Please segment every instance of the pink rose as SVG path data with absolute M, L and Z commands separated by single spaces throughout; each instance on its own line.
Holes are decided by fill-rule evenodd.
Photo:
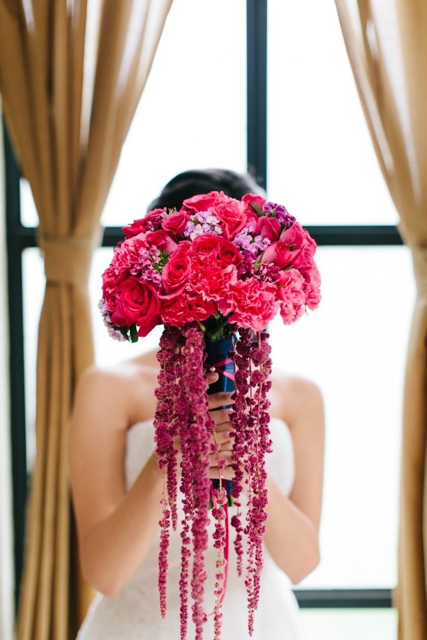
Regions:
M 162 214 L 166 212 L 166 208 L 161 209 L 159 208 L 151 211 L 146 214 L 143 218 L 135 220 L 130 224 L 121 229 L 128 238 L 143 232 L 144 233 L 152 226 L 161 226 Z
M 204 194 L 200 194 L 184 200 L 180 211 L 189 212 L 192 214 L 202 211 L 206 211 L 212 207 L 217 197 L 218 193 L 219 192 L 214 191 Z
M 317 243 L 307 230 L 303 228 L 304 236 L 304 245 L 309 247 L 311 253 L 314 255 L 316 251 L 317 247 Z
M 274 217 L 263 216 L 258 218 L 257 225 L 255 229 L 255 234 L 260 235 L 264 238 L 268 238 L 272 241 L 278 240 L 281 228 L 280 222 Z
M 161 314 L 163 322 L 176 326 L 181 326 L 187 322 L 198 320 L 203 321 L 215 314 L 217 310 L 214 302 L 206 300 L 189 285 L 180 295 L 163 301 L 162 305 Z
M 176 248 L 177 244 L 165 230 L 160 230 L 147 233 L 145 237 L 146 237 L 147 242 L 156 246 L 160 249 L 168 253 L 172 253 Z
M 117 302 L 116 307 L 111 317 L 112 322 L 118 326 L 130 326 L 136 323 L 139 327 L 138 336 L 145 336 L 157 325 L 160 319 L 160 304 L 157 292 L 151 284 L 146 282 L 141 282 L 136 276 L 130 276 L 120 283 L 117 293 Z
M 165 231 L 179 235 L 183 235 L 189 216 L 185 212 L 181 211 L 176 211 L 168 215 L 164 220 L 162 224 L 162 227 Z
M 236 199 L 227 197 L 223 192 L 219 192 L 218 197 L 214 204 L 213 209 L 217 216 L 223 224 L 223 237 L 227 240 L 232 240 L 237 233 L 247 224 L 247 215 L 243 203 Z
M 209 210 L 218 217 L 223 224 L 223 230 L 224 238 L 229 240 L 244 227 L 247 221 L 247 215 L 245 211 L 245 205 L 240 201 L 228 196 L 222 191 L 213 191 L 209 193 L 196 196 L 185 200 L 181 210 L 194 214 L 200 211 L 205 211 Z
M 285 324 L 290 324 L 297 320 L 303 313 L 306 299 L 305 288 L 305 280 L 301 273 L 295 269 L 289 269 L 280 272 L 280 280 L 277 284 L 279 285 L 277 297 L 280 301 L 280 310 L 281 316 Z
M 177 255 L 173 254 L 173 257 L 167 262 L 162 271 L 162 280 L 166 291 L 166 295 L 160 295 L 161 298 L 169 298 L 179 294 L 185 286 L 188 280 L 191 270 L 191 261 L 188 255 Z
M 293 266 L 304 274 L 304 275 L 312 270 L 314 263 L 313 255 L 311 250 L 309 246 L 305 245 L 299 250 L 298 254 L 293 261 Z
M 290 228 L 284 230 L 280 236 L 280 240 L 285 242 L 290 245 L 295 244 L 296 248 L 307 247 L 310 251 L 311 255 L 315 255 L 317 244 L 308 231 L 301 226 L 298 222 L 294 222 Z
M 262 263 L 265 264 L 272 263 L 281 268 L 292 264 L 297 258 L 301 250 L 302 249 L 291 251 L 287 243 L 280 240 L 279 241 L 272 243 L 265 251 L 262 257 Z
M 260 331 L 264 330 L 268 323 L 275 315 L 279 307 L 279 302 L 276 298 L 277 287 L 269 283 L 262 283 L 254 277 L 250 277 L 245 280 L 239 280 L 231 284 L 226 296 L 218 301 L 218 309 L 223 315 L 227 315 L 232 312 L 228 322 L 235 323 L 242 327 L 251 328 L 255 331 Z
M 305 239 L 305 231 L 299 223 L 295 222 L 288 229 L 284 229 L 281 234 L 279 239 L 289 245 L 295 244 L 295 247 L 298 249 L 302 247 L 304 243 Z

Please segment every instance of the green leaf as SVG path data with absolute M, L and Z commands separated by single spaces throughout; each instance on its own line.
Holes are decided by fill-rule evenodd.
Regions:
M 132 343 L 134 343 L 138 341 L 137 329 L 136 324 L 134 324 L 129 328 L 130 334 L 130 338 Z
M 113 325 L 113 328 L 117 330 L 129 341 L 130 341 L 128 333 L 128 327 L 119 327 L 115 325 Z
M 263 216 L 265 215 L 264 213 L 258 205 L 254 202 L 250 202 L 250 204 L 259 216 Z

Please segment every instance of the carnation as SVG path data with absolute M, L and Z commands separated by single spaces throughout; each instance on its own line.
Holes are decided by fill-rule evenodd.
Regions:
M 205 320 L 216 313 L 216 306 L 214 302 L 210 300 L 206 300 L 201 293 L 196 290 L 189 284 L 180 295 L 168 300 L 163 301 L 160 314 L 163 322 L 175 326 L 181 326 L 188 322 Z
M 203 299 L 207 300 L 220 300 L 229 289 L 232 283 L 237 282 L 237 268 L 232 264 L 228 264 L 220 263 L 218 259 L 210 257 L 203 259 L 194 259 L 192 265 L 192 270 L 190 280 L 193 290 L 198 292 Z
M 317 265 L 314 264 L 310 273 L 305 275 L 305 283 L 304 287 L 306 296 L 306 302 L 308 307 L 313 310 L 317 308 L 322 298 L 320 289 L 321 283 L 321 277 Z
M 242 327 L 251 329 L 255 331 L 260 331 L 264 330 L 270 320 L 272 320 L 278 309 L 279 303 L 276 298 L 276 287 L 269 283 L 261 283 L 254 277 L 243 280 L 239 280 L 230 286 L 227 295 L 218 301 L 218 309 L 224 315 L 233 314 L 229 317 L 229 321 L 237 324 Z
M 304 313 L 304 305 L 306 300 L 305 289 L 305 280 L 301 273 L 295 269 L 281 271 L 281 278 L 279 282 L 278 299 L 280 302 L 280 314 L 285 324 L 290 324 L 296 321 Z
M 139 253 L 141 249 L 147 249 L 148 245 L 144 233 L 140 233 L 130 237 L 121 242 L 119 246 L 115 247 L 113 253 L 113 258 L 110 265 L 117 275 L 124 271 L 131 273 L 139 259 Z

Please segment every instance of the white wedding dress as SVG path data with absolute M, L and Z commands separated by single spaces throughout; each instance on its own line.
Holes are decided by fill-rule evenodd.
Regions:
M 155 538 L 149 553 L 120 593 L 113 598 L 97 593 L 75 640 L 180 640 L 179 612 L 180 538 L 178 531 L 171 531 L 168 560 L 169 564 L 167 588 L 167 616 L 163 620 L 160 615 L 159 594 L 157 585 L 159 537 Z M 299 610 L 290 579 L 276 564 L 264 544 L 264 565 L 261 576 L 260 604 L 255 614 L 253 640 L 303 640 L 299 625 Z M 229 569 L 227 587 L 222 609 L 222 640 L 242 640 L 248 638 L 246 592 L 243 576 L 237 577 L 234 547 L 234 528 L 230 527 Z M 283 420 L 271 416 L 270 427 L 274 452 L 266 455 L 266 468 L 285 494 L 289 495 L 294 482 L 295 472 L 293 443 L 289 428 Z M 127 432 L 127 448 L 125 466 L 127 490 L 131 487 L 154 448 L 153 419 L 132 425 Z M 213 609 L 213 592 L 216 552 L 211 544 L 205 556 L 208 578 L 205 583 L 205 609 L 209 614 Z M 205 625 L 203 637 L 207 640 L 213 639 L 213 616 L 209 615 Z M 191 598 L 189 594 L 188 640 L 195 640 L 194 626 L 191 617 Z M 247 499 L 242 494 L 242 510 Z M 213 533 L 213 518 L 208 528 Z M 235 510 L 232 506 L 229 510 L 229 518 Z M 182 509 L 179 505 L 178 516 L 182 516 Z

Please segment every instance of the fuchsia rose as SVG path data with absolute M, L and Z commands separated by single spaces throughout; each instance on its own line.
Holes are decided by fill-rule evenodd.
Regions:
M 272 263 L 281 268 L 291 265 L 297 258 L 301 250 L 302 249 L 291 251 L 287 243 L 280 240 L 273 243 L 265 250 L 261 260 L 262 264 L 267 264 Z
M 117 326 L 130 326 L 136 323 L 139 327 L 138 336 L 146 336 L 158 323 L 160 319 L 160 304 L 156 290 L 150 283 L 140 281 L 136 276 L 129 276 L 118 285 L 116 293 L 117 296 L 115 308 L 111 316 L 111 321 Z
M 252 219 L 257 222 L 259 216 L 256 211 L 251 204 L 253 201 L 263 212 L 263 208 L 267 201 L 264 197 L 259 194 L 253 193 L 249 193 L 242 196 L 242 201 L 244 204 L 244 211 L 248 217 L 248 221 Z
M 165 299 L 173 297 L 179 294 L 184 288 L 189 278 L 192 264 L 189 255 L 182 252 L 179 256 L 174 253 L 170 260 L 167 262 L 162 271 L 162 279 L 166 294 L 160 294 L 160 297 Z
M 260 283 L 258 279 L 251 277 L 244 280 L 239 280 L 230 285 L 227 295 L 218 301 L 218 309 L 224 315 L 232 314 L 229 319 L 229 323 L 237 323 L 240 327 L 249 328 L 255 331 L 260 331 L 264 330 L 268 323 L 273 318 L 277 311 L 280 303 L 276 298 L 277 287 L 269 283 Z
M 222 238 L 219 246 L 218 259 L 222 262 L 227 265 L 235 265 L 236 267 L 240 265 L 242 261 L 242 255 L 236 246 L 230 242 Z
M 155 222 L 162 214 L 166 212 L 166 208 L 159 208 L 151 211 L 146 214 L 143 218 L 135 220 L 130 224 L 122 228 L 122 230 L 127 238 L 134 236 L 140 233 L 145 233 L 148 229 L 148 222 Z
M 195 238 L 192 243 L 192 249 L 194 254 L 201 257 L 211 255 L 217 253 L 221 244 L 225 240 L 220 236 L 209 234 L 204 234 Z
M 205 234 L 195 238 L 192 244 L 192 249 L 195 256 L 203 258 L 209 256 L 216 255 L 219 261 L 224 267 L 231 264 L 238 266 L 242 262 L 242 257 L 238 249 L 233 244 L 222 237 L 211 234 L 205 235 Z
M 147 233 L 145 237 L 148 243 L 156 246 L 160 249 L 168 253 L 172 253 L 177 247 L 177 244 L 166 231 L 162 230 Z
M 190 286 L 188 286 L 180 295 L 166 300 L 162 302 L 161 315 L 163 322 L 180 327 L 186 323 L 197 320 L 202 321 L 207 319 L 216 313 L 216 306 L 214 302 L 206 300 L 196 291 Z
M 179 235 L 183 235 L 189 216 L 183 211 L 176 211 L 168 215 L 164 220 L 162 224 L 162 227 L 165 231 Z
M 281 226 L 279 221 L 273 217 L 263 216 L 258 218 L 257 223 L 255 230 L 255 235 L 260 235 L 264 238 L 268 238 L 272 241 L 278 240 L 280 234 Z
M 280 310 L 281 316 L 285 324 L 290 324 L 297 320 L 303 313 L 306 300 L 305 287 L 305 280 L 302 274 L 295 269 L 281 271 L 280 276 L 280 280 L 277 284 L 279 285 L 277 297 L 280 302 Z
M 185 241 L 180 241 L 176 247 L 173 252 L 173 256 L 174 258 L 180 256 L 186 255 L 192 252 L 192 242 L 188 240 L 183 240 Z
M 314 263 L 313 257 L 317 246 L 315 242 L 308 233 L 299 223 L 295 222 L 287 229 L 283 230 L 278 241 L 271 244 L 266 250 L 262 259 L 262 263 L 269 263 L 271 262 L 280 267 L 291 265 L 303 272 L 310 270 Z

